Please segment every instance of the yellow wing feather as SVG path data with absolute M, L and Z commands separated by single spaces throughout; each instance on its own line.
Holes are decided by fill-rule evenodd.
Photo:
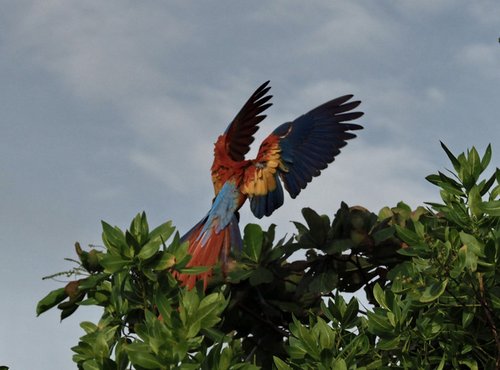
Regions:
M 274 143 L 265 149 L 264 155 L 259 155 L 257 159 L 253 164 L 245 173 L 245 179 L 242 188 L 242 192 L 250 197 L 255 196 L 260 196 L 265 195 L 277 188 L 275 173 L 276 173 L 278 167 L 283 168 L 283 164 L 280 158 L 280 149 L 278 143 Z

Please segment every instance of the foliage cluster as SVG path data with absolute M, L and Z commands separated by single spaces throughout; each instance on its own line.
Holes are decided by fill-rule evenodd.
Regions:
M 85 251 L 77 243 L 78 266 L 68 273 L 77 275 L 77 279 L 50 293 L 37 304 L 38 315 L 57 305 L 63 320 L 82 306 L 100 306 L 103 313 L 99 323 L 81 322 L 85 334 L 73 348 L 78 369 L 272 369 L 301 369 L 470 368 L 500 368 L 500 170 L 483 180 L 491 157 L 490 146 L 481 159 L 475 148 L 456 157 L 443 145 L 454 169 L 449 176 L 442 173 L 428 176 L 427 180 L 439 187 L 442 203 L 432 203 L 414 210 L 402 203 L 374 214 L 363 208 L 342 204 L 332 220 L 307 208 L 303 210 L 305 224 L 296 222 L 297 236 L 276 241 L 274 225 L 265 231 L 253 223 L 244 228 L 244 247 L 226 275 L 216 270 L 207 290 L 200 284 L 192 291 L 179 286 L 172 272 L 197 273 L 204 268 L 185 268 L 190 256 L 169 222 L 150 231 L 145 213 L 137 215 L 126 232 L 103 222 L 103 249 L 95 248 Z M 357 298 L 347 301 L 341 293 L 352 293 L 363 289 L 373 307 L 361 308 Z

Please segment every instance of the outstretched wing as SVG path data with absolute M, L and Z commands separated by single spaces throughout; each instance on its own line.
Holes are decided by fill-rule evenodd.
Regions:
M 243 161 L 250 148 L 250 144 L 255 140 L 253 136 L 258 129 L 258 124 L 267 116 L 260 114 L 272 105 L 269 101 L 273 95 L 266 95 L 270 89 L 269 80 L 258 88 L 247 101 L 228 127 L 225 132 L 225 150 L 232 160 L 237 161 Z
M 250 197 L 252 213 L 257 217 L 269 216 L 272 212 L 283 204 L 283 192 L 280 180 L 293 199 L 308 185 L 307 184 L 332 162 L 342 147 L 346 146 L 348 140 L 357 136 L 350 131 L 362 129 L 361 125 L 347 123 L 362 116 L 363 112 L 351 111 L 359 105 L 361 101 L 349 101 L 353 95 L 346 95 L 330 101 L 314 109 L 291 122 L 284 123 L 276 129 L 264 141 L 259 149 L 259 153 L 252 166 L 246 170 L 242 191 Z

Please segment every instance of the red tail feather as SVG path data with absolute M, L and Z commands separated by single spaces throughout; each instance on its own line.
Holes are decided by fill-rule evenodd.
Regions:
M 209 280 L 213 272 L 212 267 L 217 264 L 220 260 L 223 265 L 223 270 L 227 260 L 231 247 L 230 228 L 225 228 L 217 234 L 212 228 L 208 237 L 204 236 L 199 237 L 203 227 L 203 223 L 194 228 L 186 240 L 189 242 L 188 252 L 192 257 L 185 268 L 203 266 L 211 267 L 208 271 L 197 274 L 181 274 L 179 273 L 174 275 L 182 284 L 190 289 L 193 288 L 198 280 L 203 280 L 205 290 Z

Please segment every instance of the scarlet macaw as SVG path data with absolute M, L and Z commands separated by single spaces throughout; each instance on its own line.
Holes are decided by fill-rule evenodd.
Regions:
M 224 272 L 227 266 L 231 249 L 240 251 L 242 245 L 242 241 L 238 225 L 237 211 L 249 197 L 252 212 L 258 218 L 270 215 L 283 204 L 284 198 L 282 183 L 292 198 L 296 197 L 307 184 L 333 161 L 347 141 L 357 136 L 349 131 L 362 129 L 362 126 L 345 122 L 354 120 L 362 116 L 363 112 L 351 112 L 361 101 L 348 101 L 354 96 L 346 95 L 327 102 L 294 120 L 280 125 L 262 142 L 256 159 L 245 161 L 245 155 L 249 150 L 259 123 L 267 116 L 262 113 L 273 104 L 268 102 L 273 96 L 267 94 L 270 89 L 269 80 L 258 88 L 244 105 L 223 134 L 215 142 L 214 159 L 211 171 L 215 193 L 215 197 L 211 208 L 205 217 L 188 232 L 181 240 L 189 242 L 188 252 L 192 257 L 186 267 L 203 266 L 212 267 L 220 261 Z M 209 270 L 199 274 L 177 274 L 177 278 L 188 288 L 192 288 L 198 280 L 203 279 L 205 287 L 213 271 Z

